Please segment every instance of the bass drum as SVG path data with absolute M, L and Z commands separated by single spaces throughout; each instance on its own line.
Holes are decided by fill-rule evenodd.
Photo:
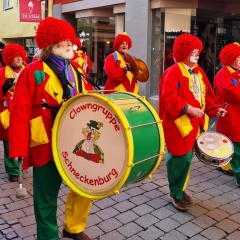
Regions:
M 120 188 L 148 177 L 150 178 L 159 165 L 164 153 L 164 136 L 161 121 L 152 106 L 142 96 L 124 92 L 112 93 L 114 94 L 103 95 L 94 93 L 82 94 L 72 98 L 66 102 L 57 114 L 53 127 L 52 142 L 54 159 L 58 170 L 63 179 L 70 188 L 80 195 L 93 199 L 99 199 L 107 197 L 113 194 L 118 194 Z

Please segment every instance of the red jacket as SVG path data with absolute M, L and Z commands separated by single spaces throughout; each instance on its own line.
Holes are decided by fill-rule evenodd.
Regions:
M 62 98 L 63 90 L 60 82 L 53 71 L 44 63 L 39 60 L 37 60 L 28 65 L 21 74 L 18 79 L 14 94 L 13 105 L 12 105 L 9 131 L 10 137 L 9 141 L 10 153 L 11 158 L 20 156 L 24 157 L 29 156 L 27 166 L 41 167 L 53 159 L 52 146 L 51 142 L 52 140 L 52 133 L 53 121 L 51 113 L 51 109 L 43 107 L 43 103 L 47 103 L 48 105 L 53 107 L 58 105 L 63 101 Z M 82 80 L 82 87 L 88 90 L 94 90 L 87 82 L 83 81 Z M 72 62 L 75 66 L 79 66 L 76 62 Z
M 106 73 L 107 77 L 107 79 L 106 84 L 104 89 L 107 90 L 113 90 L 117 87 L 122 84 L 126 91 L 129 92 L 138 93 L 138 90 L 139 86 L 138 86 L 136 78 L 133 76 L 131 83 L 126 75 L 125 69 L 120 66 L 121 62 L 119 59 L 114 59 L 114 53 L 110 54 L 109 54 L 105 61 L 104 69 Z M 112 93 L 109 91 L 105 93 Z
M 239 72 L 237 72 L 230 68 L 226 66 L 220 70 L 216 75 L 214 81 L 214 86 L 216 90 L 216 96 L 217 104 L 228 103 L 227 113 L 224 117 L 219 119 L 216 124 L 216 131 L 225 135 L 230 138 L 231 141 L 236 142 L 240 142 L 240 125 L 239 127 L 240 119 L 240 76 L 238 76 Z
M 163 121 L 163 126 L 166 143 L 168 150 L 171 154 L 176 156 L 186 154 L 193 148 L 196 138 L 199 132 L 199 127 L 203 128 L 205 124 L 205 115 L 200 119 L 186 117 L 192 129 L 184 138 L 179 129 L 176 125 L 174 121 L 178 119 L 184 115 L 181 112 L 186 103 L 187 103 L 194 107 L 201 108 L 200 104 L 189 89 L 189 78 L 183 75 L 183 73 L 178 64 L 174 64 L 174 65 L 167 69 L 162 76 L 159 83 L 159 94 L 160 104 L 159 102 L 160 110 L 159 108 L 160 117 Z M 202 69 L 199 67 L 199 74 L 201 75 L 203 82 L 205 86 L 205 110 L 216 106 L 215 101 L 215 97 L 209 81 L 206 76 Z M 208 112 L 208 116 L 211 117 L 217 113 L 218 109 Z

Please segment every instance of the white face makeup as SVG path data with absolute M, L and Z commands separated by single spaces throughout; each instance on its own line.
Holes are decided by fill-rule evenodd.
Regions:
M 73 45 L 72 48 L 75 52 L 78 48 L 77 45 Z
M 190 62 L 195 63 L 197 63 L 199 58 L 199 50 L 197 49 L 195 49 L 191 52 L 190 57 Z

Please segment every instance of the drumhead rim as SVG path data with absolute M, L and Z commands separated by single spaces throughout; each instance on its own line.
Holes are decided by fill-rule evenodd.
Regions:
M 54 161 L 59 172 L 62 178 L 65 182 L 67 186 L 80 195 L 94 200 L 101 199 L 109 196 L 113 194 L 119 194 L 119 189 L 123 186 L 127 179 L 131 171 L 131 166 L 133 162 L 134 151 L 133 146 L 133 141 L 132 132 L 130 131 L 129 124 L 126 117 L 118 107 L 118 106 L 114 104 L 112 100 L 106 96 L 94 93 L 83 93 L 85 94 L 80 94 L 71 98 L 63 104 L 58 113 L 53 124 L 52 133 L 52 149 Z M 127 147 L 128 147 L 128 155 L 125 172 L 122 178 L 119 182 L 115 187 L 114 191 L 101 195 L 94 195 L 88 194 L 82 191 L 76 187 L 76 185 L 71 182 L 67 177 L 63 169 L 60 158 L 58 152 L 57 138 L 58 134 L 58 126 L 60 122 L 62 114 L 69 105 L 78 98 L 86 96 L 96 97 L 100 99 L 109 104 L 113 111 L 114 110 L 121 120 L 122 125 Z

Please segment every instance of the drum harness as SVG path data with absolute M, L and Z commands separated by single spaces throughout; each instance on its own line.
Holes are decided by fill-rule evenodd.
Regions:
M 71 98 L 70 93 L 69 87 L 73 88 L 72 84 L 68 81 L 66 77 L 57 67 L 50 59 L 48 59 L 43 62 L 48 65 L 48 66 L 57 76 L 61 84 L 63 89 L 63 93 L 62 98 L 63 100 L 59 105 L 55 106 L 50 106 L 46 103 L 43 103 L 42 106 L 46 108 L 51 109 L 51 112 L 53 119 L 54 120 L 58 112 L 62 105 L 62 103 L 66 101 L 70 98 Z M 78 71 L 74 65 L 72 63 L 71 65 L 74 69 L 77 75 L 78 87 L 79 89 L 76 91 L 79 93 L 83 93 L 82 86 L 82 79 L 85 78 L 94 88 L 99 90 L 100 89 L 99 86 L 94 83 L 90 78 L 86 78 L 86 76 Z

